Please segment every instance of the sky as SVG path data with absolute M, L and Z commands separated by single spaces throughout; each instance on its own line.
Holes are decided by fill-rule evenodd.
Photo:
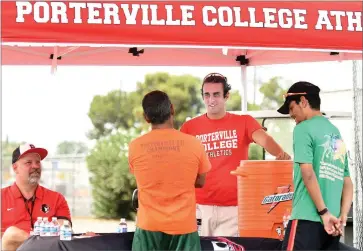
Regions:
M 1 78 L 2 92 L 2 140 L 8 138 L 12 141 L 24 141 L 47 148 L 51 153 L 55 151 L 57 144 L 64 140 L 87 141 L 86 133 L 93 127 L 87 115 L 91 101 L 95 95 L 104 95 L 115 89 L 122 89 L 130 92 L 135 89 L 137 81 L 143 81 L 145 74 L 159 72 L 168 72 L 175 75 L 190 74 L 202 78 L 210 72 L 218 72 L 225 75 L 234 90 L 241 90 L 241 73 L 240 68 L 182 67 L 73 67 L 58 66 L 57 72 L 52 76 L 50 66 L 2 66 Z M 284 65 L 266 66 L 256 68 L 257 78 L 266 81 L 272 77 L 277 76 L 282 76 L 286 85 L 301 80 L 310 81 L 326 91 L 352 88 L 352 62 L 328 62 L 326 63 L 311 63 Z M 252 84 L 254 69 L 250 68 L 247 73 L 248 77 L 248 92 L 249 100 L 253 99 L 253 91 Z

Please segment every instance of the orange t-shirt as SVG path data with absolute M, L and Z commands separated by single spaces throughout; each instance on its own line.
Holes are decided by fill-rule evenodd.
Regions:
M 196 218 L 195 183 L 198 174 L 206 173 L 212 168 L 203 146 L 199 140 L 191 136 L 174 129 L 156 129 L 132 141 L 129 146 L 129 162 L 130 170 L 135 176 L 138 189 L 138 199 L 139 206 L 137 216 L 137 226 L 143 230 L 154 231 L 158 231 L 174 235 L 191 233 L 197 231 Z
M 185 133 L 192 135 L 201 140 L 208 154 L 212 167 L 206 178 L 205 187 L 196 189 L 197 200 L 197 204 L 223 206 L 237 206 L 237 180 L 236 176 L 230 174 L 231 171 L 236 169 L 239 165 L 241 160 L 248 160 L 248 154 L 249 144 L 253 142 L 252 135 L 255 131 L 262 128 L 260 124 L 255 119 L 248 115 L 239 115 L 228 113 L 221 119 L 215 120 L 209 119 L 206 114 L 199 116 L 184 123 L 180 130 Z

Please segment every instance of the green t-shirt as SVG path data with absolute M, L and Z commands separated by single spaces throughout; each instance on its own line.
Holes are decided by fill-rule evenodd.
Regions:
M 350 176 L 348 164 L 347 151 L 346 146 L 341 137 L 339 130 L 326 118 L 322 116 L 316 116 L 300 123 L 294 128 L 293 137 L 294 165 L 293 171 L 294 185 L 294 195 L 291 219 L 298 219 L 321 222 L 321 219 L 317 212 L 315 205 L 308 192 L 303 181 L 300 167 L 300 163 L 308 163 L 312 164 L 315 173 L 318 181 L 324 202 L 332 215 L 339 217 L 340 215 L 341 200 L 344 181 L 344 177 Z

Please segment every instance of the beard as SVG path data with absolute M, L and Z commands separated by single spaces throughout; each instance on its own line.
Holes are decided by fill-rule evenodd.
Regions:
M 38 184 L 39 181 L 41 176 L 41 172 L 39 171 L 34 171 L 30 173 L 28 180 L 29 184 L 33 185 Z

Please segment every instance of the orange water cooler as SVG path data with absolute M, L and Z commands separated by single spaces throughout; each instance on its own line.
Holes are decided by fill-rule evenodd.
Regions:
M 237 176 L 238 188 L 238 224 L 240 237 L 258 237 L 279 239 L 283 239 L 285 230 L 290 214 L 292 206 L 293 190 L 293 161 L 266 160 L 258 161 L 251 160 L 241 161 L 239 167 L 230 174 Z

